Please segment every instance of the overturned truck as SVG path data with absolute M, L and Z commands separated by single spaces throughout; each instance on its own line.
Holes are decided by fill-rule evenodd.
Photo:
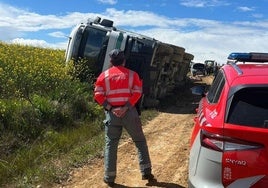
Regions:
M 153 107 L 158 105 L 159 99 L 164 98 L 173 91 L 175 87 L 182 85 L 185 81 L 189 70 L 189 65 L 194 57 L 192 54 L 186 53 L 184 48 L 162 42 L 152 38 L 139 34 L 119 29 L 113 26 L 113 21 L 97 17 L 97 18 L 93 20 L 89 19 L 87 23 L 78 24 L 72 31 L 69 38 L 69 41 L 65 56 L 67 63 L 71 60 L 77 65 L 82 62 L 86 64 L 86 67 L 90 68 L 95 77 L 96 77 L 110 66 L 109 59 L 109 52 L 116 48 L 124 51 L 126 59 L 126 67 L 138 73 L 143 82 L 143 96 L 140 103 L 143 107 Z M 89 79 L 84 76 L 84 80 Z

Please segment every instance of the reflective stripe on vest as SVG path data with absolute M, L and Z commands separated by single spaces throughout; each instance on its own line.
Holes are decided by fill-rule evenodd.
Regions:
M 134 72 L 130 70 L 129 71 L 129 75 L 128 80 L 129 78 L 128 88 L 113 89 L 113 91 L 110 86 L 109 73 L 109 69 L 104 72 L 105 80 L 106 94 L 107 100 L 109 103 L 118 102 L 127 102 L 129 98 L 130 97 L 123 96 L 125 97 L 116 96 L 118 97 L 109 97 L 109 95 L 120 94 L 131 94 L 132 92 L 133 83 L 134 79 Z M 139 88 L 134 86 L 133 91 L 136 92 L 140 92 Z
M 96 96 L 97 95 L 104 95 L 104 88 L 100 86 L 96 86 L 94 90 Z

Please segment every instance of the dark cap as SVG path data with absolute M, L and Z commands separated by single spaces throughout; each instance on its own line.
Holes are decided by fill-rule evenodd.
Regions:
M 116 65 L 120 65 L 123 64 L 125 58 L 124 56 L 124 52 L 119 49 L 116 49 L 112 50 L 109 54 L 109 55 L 111 59 L 111 63 L 116 66 Z

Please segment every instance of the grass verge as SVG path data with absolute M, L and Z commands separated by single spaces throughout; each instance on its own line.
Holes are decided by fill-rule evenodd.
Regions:
M 96 157 L 103 157 L 104 137 L 102 118 L 97 121 L 88 123 L 84 122 L 76 125 L 72 128 L 67 128 L 59 132 L 51 129 L 45 130 L 43 134 L 32 143 L 25 144 L 7 157 L 1 157 L 0 162 L 0 183 L 1 187 L 19 187 L 23 188 L 34 187 L 50 187 L 56 183 L 60 183 L 68 179 L 71 169 L 77 167 L 85 165 L 92 159 Z M 154 118 L 158 114 L 158 110 L 153 109 L 142 111 L 141 118 L 143 125 Z M 129 137 L 125 131 L 122 137 L 124 138 Z

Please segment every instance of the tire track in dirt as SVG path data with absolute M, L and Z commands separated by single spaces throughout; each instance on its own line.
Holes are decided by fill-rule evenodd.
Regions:
M 135 146 L 131 139 L 127 139 L 122 142 L 118 149 L 118 157 L 117 176 L 116 181 L 117 185 L 114 187 L 175 187 L 187 187 L 188 150 L 189 136 L 193 122 L 191 120 L 193 115 L 189 114 L 159 113 L 161 114 L 143 127 L 147 140 L 153 167 L 153 172 L 157 180 L 158 181 L 152 184 L 147 184 L 147 181 L 141 180 L 141 175 L 139 169 L 137 156 Z M 103 170 L 103 158 L 93 160 L 89 165 L 75 170 L 72 174 L 72 178 L 64 185 L 56 186 L 59 187 L 71 188 L 106 187 L 106 186 L 102 181 L 104 171 Z

